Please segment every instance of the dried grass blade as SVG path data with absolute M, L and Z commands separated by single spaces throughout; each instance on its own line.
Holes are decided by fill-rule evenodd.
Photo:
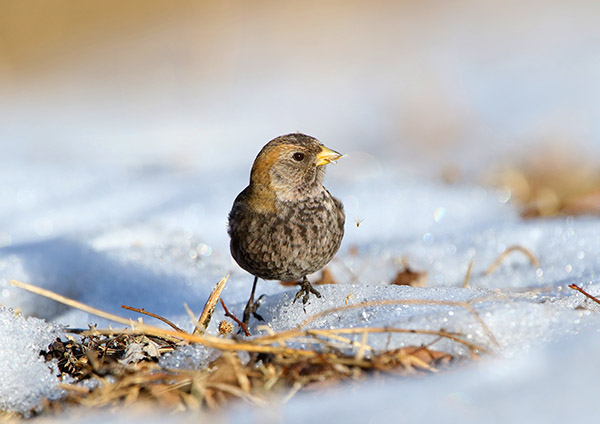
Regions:
M 518 251 L 526 255 L 530 262 L 532 266 L 537 267 L 539 266 L 539 261 L 532 252 L 528 249 L 522 246 L 518 245 L 514 245 L 509 247 L 501 254 L 498 257 L 485 271 L 484 274 L 487 276 L 494 272 L 511 253 L 515 251 Z
M 195 335 L 203 334 L 206 330 L 214 313 L 217 304 L 223 290 L 224 286 L 230 276 L 228 275 L 221 279 L 215 286 L 209 297 L 199 318 L 196 326 L 193 333 Z
M 123 324 L 129 326 L 138 326 L 143 324 L 136 323 L 135 321 L 118 316 L 84 304 L 51 291 L 26 283 L 15 280 L 10 280 L 11 285 L 39 295 L 45 297 L 74 308 L 102 318 Z
M 471 261 L 468 267 L 462 287 L 465 288 L 467 288 L 469 284 L 470 279 L 472 272 L 474 264 L 474 260 L 471 260 Z

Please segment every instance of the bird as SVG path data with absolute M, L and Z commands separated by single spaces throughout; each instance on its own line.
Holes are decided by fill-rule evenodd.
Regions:
M 341 154 L 324 146 L 318 139 L 301 133 L 293 133 L 277 137 L 270 141 L 260 150 L 251 168 L 249 185 L 236 197 L 228 217 L 228 233 L 230 237 L 230 253 L 239 266 L 254 276 L 254 280 L 250 296 L 244 311 L 242 322 L 247 326 L 251 315 L 258 319 L 263 320 L 256 312 L 261 300 L 253 301 L 258 280 L 299 281 L 300 289 L 296 294 L 294 302 L 301 298 L 304 305 L 308 302 L 311 293 L 320 299 L 321 295 L 310 283 L 306 276 L 325 267 L 338 251 L 344 235 L 345 214 L 342 202 L 333 196 L 323 185 L 325 166 L 341 158 Z

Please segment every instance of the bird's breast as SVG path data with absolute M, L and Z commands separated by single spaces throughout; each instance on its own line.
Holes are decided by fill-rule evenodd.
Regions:
M 294 280 L 319 270 L 327 264 L 338 250 L 344 231 L 343 207 L 325 190 L 317 196 L 291 202 L 274 201 L 273 208 L 242 208 L 237 210 L 234 228 L 229 227 L 232 238 L 232 253 L 237 262 L 245 269 L 251 273 L 265 279 L 273 279 Z

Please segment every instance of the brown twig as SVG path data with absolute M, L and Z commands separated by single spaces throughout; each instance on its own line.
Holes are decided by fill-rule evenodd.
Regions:
M 588 293 L 582 288 L 578 286 L 575 284 L 570 284 L 568 287 L 570 288 L 578 291 L 587 297 L 599 304 L 600 304 L 600 300 L 594 296 Z
M 522 246 L 518 245 L 514 245 L 507 248 L 503 253 L 499 255 L 497 259 L 485 270 L 484 274 L 487 276 L 494 272 L 502 263 L 508 256 L 508 255 L 514 251 L 519 251 L 527 256 L 532 266 L 537 267 L 540 265 L 538 260 L 530 250 Z
M 251 335 L 246 326 L 242 321 L 237 318 L 234 314 L 229 311 L 224 302 L 222 298 L 221 297 L 220 301 L 223 308 L 225 312 L 225 316 L 226 316 L 232 319 L 241 327 L 244 332 L 246 336 L 251 336 Z
M 148 311 L 147 311 L 143 308 L 136 308 L 125 305 L 121 305 L 121 308 L 132 311 L 152 317 L 160 320 L 168 325 L 176 331 L 181 332 L 186 332 L 180 328 L 166 318 Z

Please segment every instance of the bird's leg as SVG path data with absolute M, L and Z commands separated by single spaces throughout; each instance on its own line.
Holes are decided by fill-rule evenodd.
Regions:
M 309 281 L 305 275 L 302 280 L 299 284 L 301 289 L 296 293 L 295 297 L 294 302 L 301 298 L 304 305 L 308 302 L 310 293 L 312 293 L 319 298 L 321 298 L 321 294 L 313 287 Z
M 260 315 L 256 313 L 256 311 L 260 305 L 261 301 L 263 297 L 259 297 L 255 303 L 254 297 L 258 279 L 259 278 L 255 276 L 251 293 L 250 297 L 246 306 L 244 310 L 243 317 L 243 322 L 246 327 L 248 327 L 249 320 L 251 315 L 252 315 L 260 321 L 265 321 Z

